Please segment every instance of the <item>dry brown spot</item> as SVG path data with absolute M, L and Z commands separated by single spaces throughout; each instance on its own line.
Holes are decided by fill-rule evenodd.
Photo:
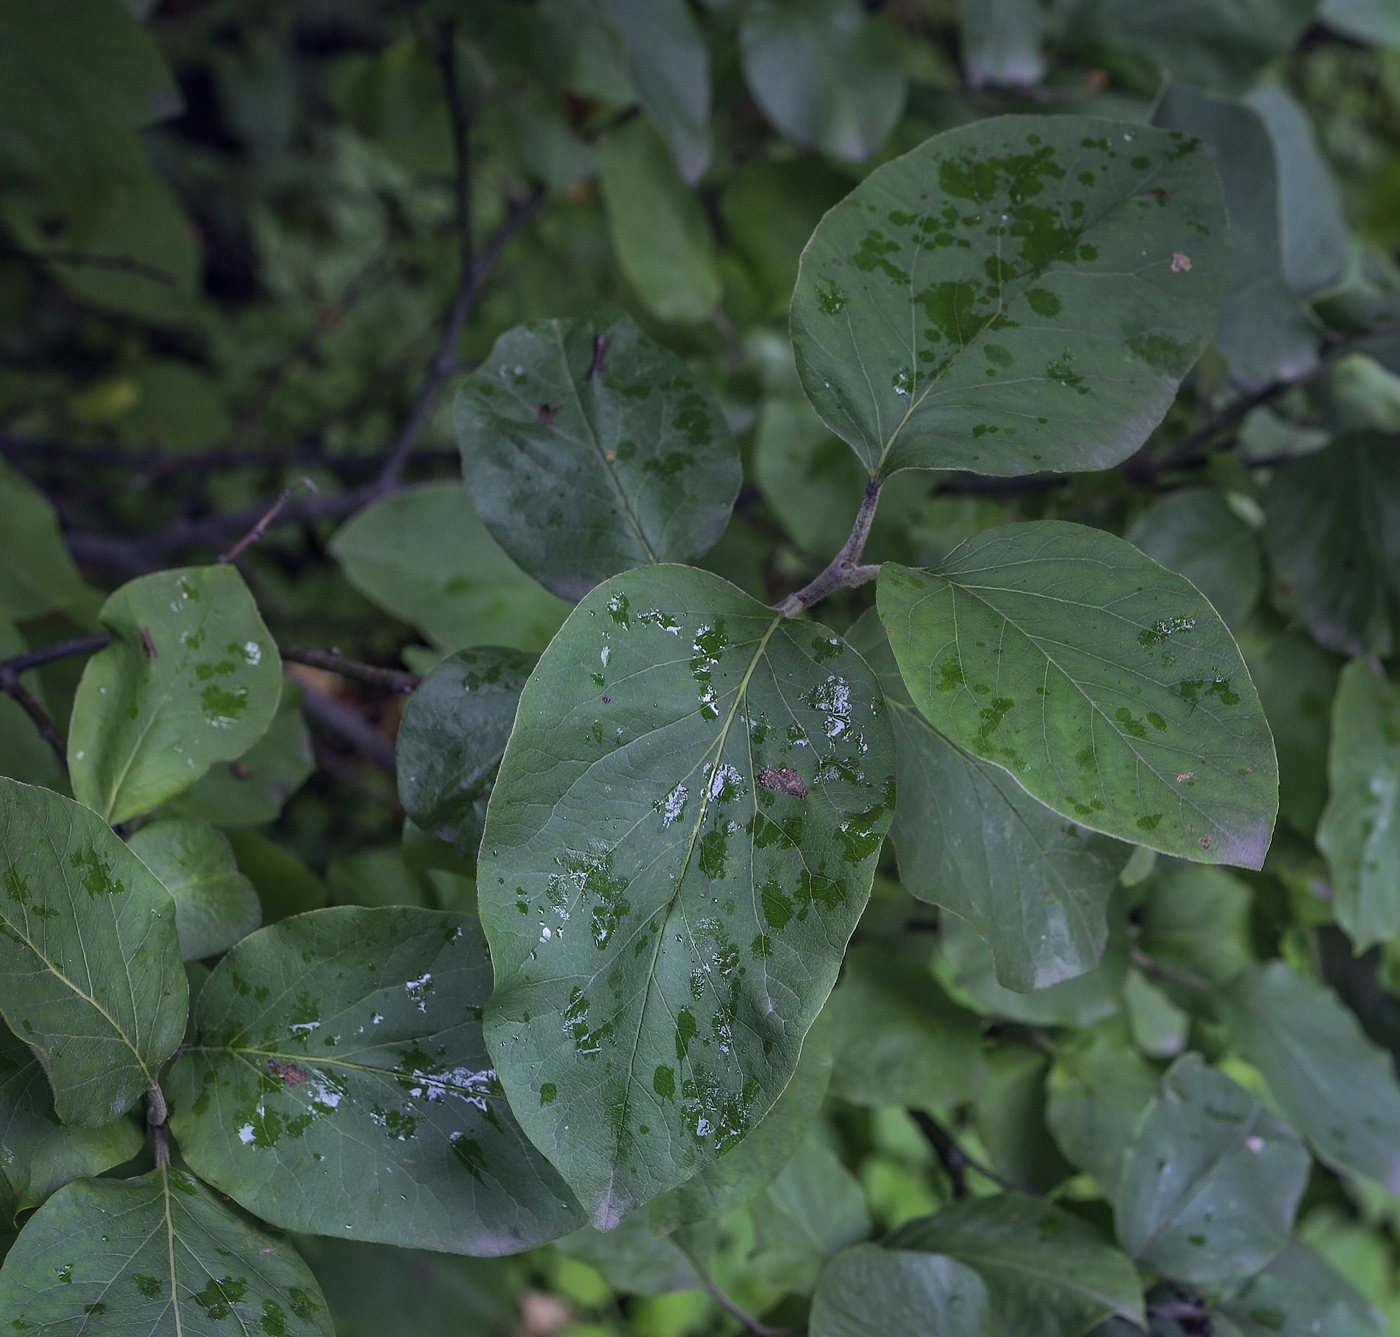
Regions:
M 764 768 L 760 770 L 757 777 L 760 783 L 771 790 L 799 798 L 807 797 L 809 791 L 799 775 L 794 769 L 786 768 Z
M 1181 773 L 1177 776 L 1177 782 L 1180 783 L 1193 779 L 1195 774 L 1192 770 L 1187 772 Z
M 1184 253 L 1176 252 L 1172 255 L 1171 270 L 1174 273 L 1192 270 L 1192 261 L 1190 257 Z
M 1210 850 L 1212 839 L 1208 834 L 1200 839 L 1200 845 L 1203 850 Z
M 555 426 L 554 414 L 560 409 L 562 405 L 540 402 L 537 407 L 536 418 L 538 424 L 551 428 Z
M 595 336 L 593 356 L 589 367 L 583 378 L 586 383 L 595 374 L 606 375 L 608 371 L 607 356 L 609 345 L 609 341 L 606 335 L 600 334 Z
M 159 656 L 150 629 L 142 625 L 139 629 L 144 653 L 147 658 L 153 661 Z
M 610 463 L 616 462 L 617 456 L 616 451 L 609 451 L 605 453 L 605 460 Z
M 276 1060 L 269 1059 L 267 1065 L 270 1072 L 287 1086 L 295 1087 L 303 1084 L 309 1079 L 306 1071 L 294 1063 L 280 1063 Z
M 236 761 L 229 764 L 229 770 L 234 779 L 244 781 L 248 779 L 251 773 L 250 768 L 244 763 L 240 761 Z

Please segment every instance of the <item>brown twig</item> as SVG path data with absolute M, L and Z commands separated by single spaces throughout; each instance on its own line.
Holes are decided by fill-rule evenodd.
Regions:
M 353 746 L 372 762 L 393 776 L 397 773 L 395 746 L 352 709 L 302 682 L 302 709 L 308 719 L 335 733 Z
M 19 704 L 33 722 L 41 736 L 54 752 L 64 775 L 68 774 L 65 742 L 53 721 L 37 698 L 24 685 L 17 674 L 0 675 L 0 688 Z
M 460 274 L 465 278 L 471 271 L 474 260 L 474 241 L 471 215 L 472 193 L 470 130 L 470 117 L 462 100 L 457 64 L 457 24 L 450 19 L 441 25 L 435 52 L 451 127 L 454 163 L 454 197 L 460 252 Z
M 1006 1191 L 1014 1191 L 1014 1185 L 967 1155 L 958 1144 L 950 1132 L 923 1110 L 911 1108 L 908 1113 L 932 1148 L 950 1181 L 954 1198 L 966 1198 L 969 1193 L 966 1175 L 968 1169 L 973 1170 Z
M 286 488 L 272 505 L 240 540 L 216 559 L 218 564 L 228 564 L 234 562 L 248 547 L 261 540 L 269 526 L 288 502 L 297 488 L 303 486 L 317 492 L 315 483 L 308 477 L 304 477 Z
M 794 1328 L 775 1328 L 764 1324 L 739 1306 L 696 1266 L 703 1287 L 725 1311 L 740 1322 L 753 1337 L 797 1337 L 805 1330 Z
M 385 688 L 400 694 L 411 694 L 421 683 L 421 677 L 412 673 L 346 660 L 334 649 L 327 650 L 290 646 L 279 646 L 279 653 L 283 661 L 298 663 L 333 673 L 346 678 Z
M 860 564 L 860 559 L 869 535 L 878 504 L 881 482 L 872 479 L 867 482 L 864 495 L 849 537 L 845 545 L 822 572 L 804 588 L 788 596 L 773 608 L 787 618 L 795 618 L 813 604 L 840 588 L 857 586 L 875 578 L 879 570 L 878 566 Z

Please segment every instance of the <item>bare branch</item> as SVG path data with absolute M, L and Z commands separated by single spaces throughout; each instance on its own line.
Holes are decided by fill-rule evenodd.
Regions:
M 333 673 L 346 678 L 385 688 L 400 694 L 411 694 L 421 683 L 421 677 L 412 673 L 346 660 L 335 649 L 323 650 L 291 646 L 279 646 L 279 654 L 284 662 L 295 662 Z
M 811 583 L 773 607 L 788 619 L 797 617 L 810 606 L 840 588 L 858 586 L 876 577 L 879 566 L 860 565 L 860 559 L 869 535 L 878 504 L 881 483 L 873 478 L 868 483 L 848 541 L 825 569 Z
M 163 268 L 145 263 L 126 256 L 108 256 L 66 251 L 35 251 L 6 245 L 5 251 L 31 263 L 58 264 L 123 272 L 153 280 L 172 287 L 179 285 L 175 274 Z
M 723 1309 L 742 1324 L 753 1337 L 797 1337 L 805 1330 L 793 1328 L 775 1328 L 764 1324 L 739 1306 L 697 1267 L 702 1286 Z
M 1165 965 L 1149 955 L 1135 944 L 1131 949 L 1130 956 L 1132 963 L 1143 974 L 1154 978 L 1211 993 L 1219 992 L 1216 984 L 1208 979 Z
M 291 498 L 297 487 L 302 486 L 309 488 L 313 492 L 317 491 L 315 483 L 308 477 L 304 477 L 285 489 L 277 500 L 262 516 L 239 542 L 217 558 L 217 564 L 227 564 L 232 562 L 244 551 L 263 537 L 268 527 Z
M 37 698 L 20 680 L 18 672 L 0 673 L 0 688 L 20 705 L 33 722 L 41 736 L 54 752 L 64 775 L 68 774 L 65 743 L 53 721 Z
M 968 1197 L 969 1191 L 965 1172 L 970 1168 L 1006 1191 L 1015 1191 L 1014 1185 L 967 1155 L 958 1144 L 950 1132 L 923 1110 L 910 1108 L 909 1114 L 933 1149 L 950 1181 L 954 1198 Z
M 372 762 L 393 777 L 396 773 L 396 757 L 394 745 L 355 711 L 321 692 L 302 681 L 303 698 L 302 709 L 309 720 L 338 735 L 353 746 Z

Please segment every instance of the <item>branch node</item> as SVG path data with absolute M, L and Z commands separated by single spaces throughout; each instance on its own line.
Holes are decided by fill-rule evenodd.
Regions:
M 879 572 L 879 565 L 862 565 L 860 560 L 872 526 L 882 485 L 881 481 L 872 478 L 867 482 L 863 499 L 847 542 L 824 570 L 804 588 L 790 595 L 773 608 L 786 618 L 795 618 L 812 605 L 838 589 L 859 586 L 875 578 Z

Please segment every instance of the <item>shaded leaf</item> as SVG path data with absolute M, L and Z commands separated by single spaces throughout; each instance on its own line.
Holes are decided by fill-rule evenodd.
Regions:
M 1310 1142 L 1319 1159 L 1338 1171 L 1373 1179 L 1392 1193 L 1400 1193 L 1400 1090 L 1390 1056 L 1365 1037 L 1357 1021 L 1331 991 L 1297 975 L 1281 961 L 1240 977 L 1220 1000 L 1229 1041 L 1245 1059 L 1259 1069 L 1282 1113 Z
M 1197 1054 L 1187 1054 L 1172 1065 L 1127 1150 L 1113 1199 L 1118 1236 L 1134 1259 L 1167 1275 L 1209 1287 L 1239 1281 L 1258 1271 L 1285 1245 L 1308 1174 L 1310 1159 L 1295 1134 L 1235 1083 L 1207 1066 Z
M 169 819 L 142 828 L 129 839 L 128 846 L 151 870 L 174 899 L 177 931 L 183 958 L 190 961 L 220 954 L 261 925 L 262 915 L 257 893 L 250 881 L 240 873 L 227 838 L 208 823 Z
M 174 904 L 164 887 L 93 811 L 53 792 L 0 779 L 0 847 L 7 863 L 0 877 L 0 1006 L 11 1030 L 38 1055 L 54 1089 L 56 1113 L 66 1122 L 96 1128 L 118 1118 L 146 1091 L 155 1087 L 157 1071 L 181 1040 L 187 1013 L 187 992 L 176 933 Z
M 862 1243 L 835 1256 L 825 1268 L 812 1305 L 810 1328 L 813 1337 L 929 1337 L 984 1337 L 989 1330 L 987 1288 L 977 1272 L 953 1259 L 932 1254 L 914 1253 Z
M 1176 867 L 1155 879 L 1139 909 L 1140 945 L 1155 960 L 1219 983 L 1226 983 L 1254 963 L 1255 958 L 1252 944 L 1251 913 L 1253 895 L 1249 886 L 1220 869 Z
M 567 611 L 567 605 L 519 569 L 493 539 L 474 509 L 466 486 L 458 483 L 438 482 L 408 488 L 365 507 L 339 529 L 329 545 L 351 583 L 380 608 L 418 627 L 433 641 L 450 650 L 483 644 L 498 644 L 536 653 L 550 640 Z
M 864 661 L 818 624 L 785 620 L 714 575 L 686 567 L 645 567 L 599 586 L 576 608 L 527 683 L 489 808 L 478 877 L 481 912 L 497 974 L 486 1034 L 507 1094 L 532 1140 L 555 1162 L 601 1228 L 694 1174 L 735 1144 L 764 1116 L 791 1077 L 805 1035 L 835 981 L 845 944 L 864 906 L 893 800 L 893 754 L 883 703 Z
M 243 831 L 233 831 L 226 834 L 240 873 L 252 883 L 258 894 L 264 925 L 270 925 L 288 917 L 326 906 L 329 890 L 324 880 L 312 872 L 289 850 L 259 834 Z
M 876 476 L 910 467 L 971 469 L 993 475 L 1104 468 L 1122 461 L 1146 439 L 1210 336 L 1224 279 L 1226 227 L 1218 183 L 1207 157 L 1180 135 L 1095 118 L 1005 116 L 946 132 L 870 174 L 818 227 L 804 253 L 792 307 L 792 335 L 803 386 L 822 417 Z
M 1323 0 L 1318 16 L 1328 27 L 1358 41 L 1389 46 L 1400 46 L 1400 14 L 1390 0 Z
M 790 139 L 849 161 L 861 161 L 882 144 L 893 130 L 905 105 L 906 85 L 900 65 L 896 35 L 865 14 L 857 0 L 759 0 L 745 8 L 739 32 L 745 79 L 752 96 L 775 127 Z
M 571 1229 L 581 1219 L 561 1181 L 521 1135 L 486 1056 L 479 1017 L 490 988 L 490 967 L 479 928 L 469 917 L 419 909 L 339 907 L 306 914 L 258 932 L 238 945 L 213 972 L 196 1001 L 197 1041 L 168 1078 L 172 1131 L 192 1170 L 247 1208 L 285 1228 L 406 1246 L 491 1256 L 532 1248 Z
M 877 615 L 871 609 L 847 636 L 877 672 L 895 726 L 900 800 L 892 828 L 903 883 L 918 898 L 945 907 L 967 921 L 989 945 L 1001 986 L 1020 991 L 1045 988 L 1096 968 L 1107 939 L 1106 905 L 1128 856 L 1122 845 L 1068 821 L 1032 797 L 998 766 L 984 761 L 946 740 L 915 707 Z
M 232 1331 L 291 1337 L 332 1337 L 333 1327 L 319 1286 L 292 1246 L 247 1224 L 194 1178 L 177 1170 L 155 1170 L 135 1180 L 81 1180 L 58 1191 L 29 1221 L 0 1269 L 0 1309 L 16 1329 L 38 1329 L 55 1337 L 74 1337 L 97 1330 L 115 1337 L 226 1337 Z
M 456 421 L 464 474 L 479 515 L 508 555 L 560 597 L 576 600 L 605 578 L 646 563 L 692 560 L 709 550 L 724 529 L 741 479 L 737 450 L 718 405 L 701 380 L 677 356 L 645 336 L 628 315 L 533 322 L 503 334 L 457 396 Z
M 1205 862 L 1261 867 L 1269 842 L 1277 805 L 1277 767 L 1267 724 L 1237 646 L 1213 609 L 1189 583 L 1105 532 L 1054 520 L 987 530 L 962 544 L 938 573 L 884 563 L 878 585 L 879 612 L 915 706 L 949 740 L 1010 772 L 1033 796 L 1077 824 L 1167 853 Z
M 972 1106 L 973 1125 L 987 1153 L 991 1166 L 1009 1186 L 1034 1194 L 1045 1194 L 1070 1177 L 1072 1167 L 1061 1157 L 1048 1129 L 1046 1117 L 1046 1079 L 1051 1063 L 1045 1053 L 1011 1044 L 990 1048 Z
M 1046 71 L 1046 62 L 1042 48 L 1047 14 L 1037 0 L 986 0 L 985 4 L 960 4 L 958 13 L 960 25 L 962 62 L 968 86 L 975 89 L 988 85 L 1017 87 L 1039 84 Z
M 163 571 L 133 580 L 112 594 L 102 608 L 101 620 L 112 633 L 112 642 L 87 662 L 75 699 L 67 749 L 75 797 L 115 824 L 148 811 L 196 782 L 214 763 L 236 760 L 264 734 L 276 711 L 281 688 L 281 662 L 274 643 L 241 576 L 231 564 Z
M 7 465 L 0 465 L 0 598 L 0 614 L 9 619 L 30 619 L 56 608 L 73 608 L 85 603 L 89 593 L 61 537 L 57 516 L 45 495 Z M 13 90 L 16 84 L 7 81 L 7 87 Z
M 1317 847 L 1328 858 L 1336 916 L 1359 952 L 1374 943 L 1395 940 L 1400 930 L 1400 891 L 1395 874 L 1400 861 L 1400 702 L 1390 681 L 1366 660 L 1357 658 L 1342 671 L 1333 710 L 1331 747 L 1328 759 L 1330 795 L 1317 830 Z
M 1382 1314 L 1369 1301 L 1311 1249 L 1296 1240 L 1289 1242 L 1264 1272 L 1251 1279 L 1238 1294 L 1219 1303 L 1220 1311 L 1237 1324 L 1243 1337 L 1302 1337 L 1325 1333 L 1329 1337 L 1382 1337 L 1387 1330 Z

